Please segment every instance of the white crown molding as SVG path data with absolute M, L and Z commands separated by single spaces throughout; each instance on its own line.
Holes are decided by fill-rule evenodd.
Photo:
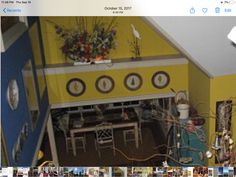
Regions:
M 119 97 L 104 99 L 89 100 L 83 101 L 73 102 L 61 103 L 55 104 L 51 104 L 51 108 L 53 109 L 58 108 L 64 108 L 69 107 L 82 106 L 91 105 L 102 104 L 115 103 L 119 102 L 134 101 L 150 99 L 163 98 L 174 97 L 175 95 L 175 93 L 171 92 L 170 93 L 162 94 L 152 94 L 136 96 L 124 97 Z

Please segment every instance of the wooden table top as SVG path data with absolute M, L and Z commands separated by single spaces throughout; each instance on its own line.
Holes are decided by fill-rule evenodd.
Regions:
M 133 114 L 131 117 L 130 115 L 128 120 L 124 120 L 120 113 L 112 113 L 110 114 L 106 114 L 105 113 L 104 118 L 100 119 L 96 114 L 94 115 L 86 116 L 82 122 L 80 115 L 81 114 L 74 115 L 70 117 L 69 127 L 70 129 L 79 128 L 92 127 L 102 123 L 103 122 L 109 122 L 113 124 L 126 123 L 134 122 L 138 122 L 138 118 L 136 114 Z

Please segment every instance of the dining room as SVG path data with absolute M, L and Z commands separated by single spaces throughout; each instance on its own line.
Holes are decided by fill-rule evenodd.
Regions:
M 162 145 L 166 143 L 166 135 L 163 128 L 168 126 L 164 121 L 164 119 L 163 105 L 166 110 L 172 97 L 169 98 L 157 99 L 138 100 L 92 105 L 55 109 L 51 110 L 56 143 L 60 163 L 64 166 L 72 166 L 76 164 L 78 166 L 89 166 L 110 165 L 114 166 L 141 165 L 161 165 L 165 158 L 157 155 L 166 153 L 166 148 L 164 147 L 158 148 L 158 145 Z M 49 140 L 46 132 L 41 149 L 44 153 L 44 158 L 38 162 L 51 158 Z

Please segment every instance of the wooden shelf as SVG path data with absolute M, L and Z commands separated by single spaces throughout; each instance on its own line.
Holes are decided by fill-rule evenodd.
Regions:
M 162 57 L 164 58 L 156 57 L 152 57 L 148 58 L 144 58 L 140 60 L 135 61 L 130 59 L 118 59 L 114 60 L 110 63 L 91 64 L 87 65 L 83 65 L 63 64 L 57 64 L 47 65 L 45 69 L 45 73 L 46 75 L 55 74 L 59 74 L 76 73 L 80 72 L 99 71 L 108 70 L 119 69 L 136 68 L 143 67 L 164 66 L 173 65 L 188 64 L 188 60 L 187 59 L 183 57 L 170 58 Z

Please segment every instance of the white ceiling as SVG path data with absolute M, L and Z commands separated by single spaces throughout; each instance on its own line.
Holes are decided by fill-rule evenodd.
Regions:
M 232 42 L 228 40 L 227 36 L 230 31 L 236 24 L 236 16 L 234 17 L 145 17 L 149 22 L 169 40 L 183 53 L 203 70 L 211 77 L 219 76 L 224 75 L 236 74 L 236 46 Z

